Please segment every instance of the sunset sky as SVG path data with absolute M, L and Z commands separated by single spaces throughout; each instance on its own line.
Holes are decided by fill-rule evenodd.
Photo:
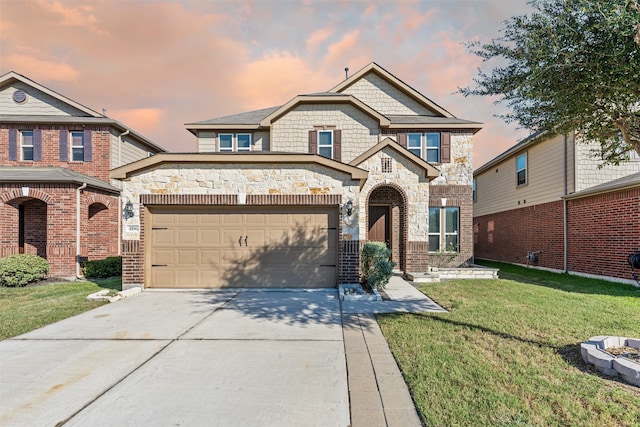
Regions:
M 374 61 L 460 118 L 483 122 L 485 127 L 474 138 L 474 169 L 480 166 L 529 134 L 492 116 L 505 108 L 493 104 L 494 99 L 475 97 L 469 99 L 454 93 L 458 87 L 470 85 L 482 61 L 467 52 L 463 42 L 475 40 L 486 41 L 500 36 L 503 19 L 531 11 L 525 0 L 364 1 L 346 0 L 177 1 L 173 2 L 119 0 L 70 1 L 0 0 L 0 74 L 16 71 L 80 103 L 125 123 L 171 151 L 195 151 L 195 137 L 184 129 L 185 123 L 283 104 L 298 94 L 326 91 L 344 79 L 344 68 L 349 67 L 351 74 Z

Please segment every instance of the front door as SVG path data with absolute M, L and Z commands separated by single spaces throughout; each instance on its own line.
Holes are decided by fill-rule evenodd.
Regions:
M 368 233 L 368 241 L 378 241 L 386 243 L 387 247 L 390 247 L 390 211 L 389 206 L 369 206 Z

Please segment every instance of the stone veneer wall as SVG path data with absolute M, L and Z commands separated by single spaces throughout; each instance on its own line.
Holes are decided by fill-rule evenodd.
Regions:
M 581 143 L 579 142 L 575 144 L 576 157 L 575 178 L 576 186 L 575 190 L 576 192 L 626 176 L 631 174 L 640 172 L 640 158 L 633 158 L 627 162 L 623 162 L 618 165 L 608 165 L 601 168 L 598 167 L 602 162 L 599 157 L 592 157 L 592 150 L 597 149 L 600 145 L 596 143 Z

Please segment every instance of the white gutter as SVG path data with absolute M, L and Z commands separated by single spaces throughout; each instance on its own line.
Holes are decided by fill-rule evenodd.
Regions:
M 76 276 L 78 279 L 82 278 L 80 266 L 80 262 L 81 248 L 80 246 L 81 242 L 81 225 L 80 227 L 81 215 L 80 192 L 87 187 L 87 183 L 83 183 L 76 191 L 76 203 L 77 207 L 76 218 Z
M 121 252 L 122 230 L 122 200 L 120 195 L 118 195 L 118 204 L 117 202 L 118 208 L 118 215 L 117 213 L 118 219 L 118 253 L 117 251 L 118 256 L 121 256 Z

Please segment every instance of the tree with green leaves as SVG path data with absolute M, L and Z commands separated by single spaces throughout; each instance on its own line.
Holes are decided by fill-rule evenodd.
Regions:
M 487 95 L 499 97 L 497 102 L 505 102 L 512 112 L 497 116 L 509 122 L 515 122 L 545 138 L 575 132 L 582 141 L 599 141 L 603 164 L 617 164 L 628 159 L 628 153 L 633 149 L 640 155 L 640 4 L 638 0 L 532 0 L 529 4 L 535 9 L 531 14 L 513 17 L 504 22 L 503 35 L 487 44 L 472 42 L 467 45 L 470 51 L 486 61 L 498 59 L 499 64 L 488 74 L 479 69 L 474 86 L 458 89 L 464 95 Z

